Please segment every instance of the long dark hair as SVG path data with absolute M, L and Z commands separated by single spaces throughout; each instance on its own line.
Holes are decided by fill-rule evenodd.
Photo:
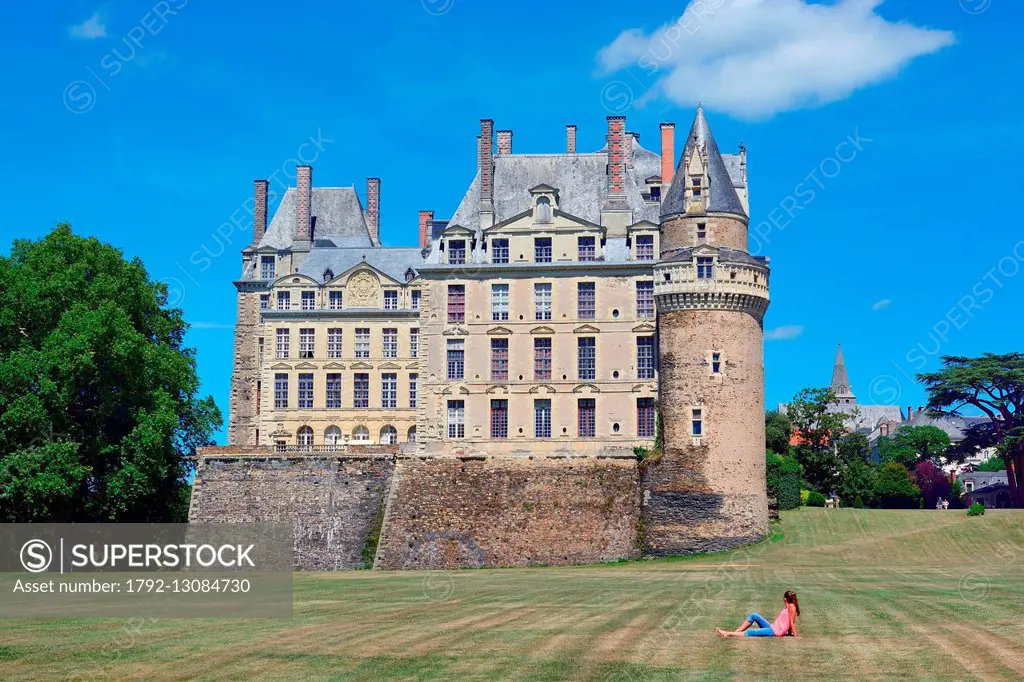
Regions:
M 786 591 L 784 594 L 784 601 L 787 603 L 792 603 L 796 608 L 796 612 L 798 617 L 800 614 L 800 609 L 796 593 L 792 591 Z

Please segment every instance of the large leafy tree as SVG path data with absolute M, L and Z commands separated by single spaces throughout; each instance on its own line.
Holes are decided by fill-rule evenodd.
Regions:
M 765 413 L 766 448 L 770 451 L 780 455 L 786 455 L 789 450 L 789 445 L 792 433 L 792 424 L 788 416 L 777 411 L 772 410 Z
M 935 458 L 946 454 L 950 444 L 949 438 L 945 431 L 935 426 L 927 425 L 923 426 L 902 426 L 891 436 L 883 436 L 878 439 L 878 447 L 882 462 L 894 461 L 910 468 L 919 462 L 930 461 Z
M 965 408 L 974 408 L 989 417 L 989 422 L 976 425 L 969 429 L 959 451 L 968 448 L 974 451 L 987 447 L 995 447 L 1005 463 L 1012 504 L 1016 507 L 1024 507 L 1024 353 L 995 354 L 988 353 L 979 358 L 948 356 L 942 358 L 943 368 L 936 372 L 917 375 L 918 379 L 924 383 L 929 396 L 928 408 L 934 412 L 957 415 Z
M 0 257 L 0 520 L 10 522 L 156 522 L 181 520 L 187 507 L 187 479 L 197 447 L 208 444 L 223 420 L 211 397 L 197 398 L 199 386 L 194 350 L 182 346 L 186 327 L 179 309 L 167 307 L 167 287 L 150 280 L 141 260 L 126 261 L 118 250 L 97 240 L 75 236 L 64 223 L 40 241 L 16 240 L 8 257 Z
M 876 475 L 874 495 L 875 500 L 882 508 L 918 508 L 921 500 L 921 492 L 911 477 L 907 469 L 899 463 L 890 461 L 879 466 Z
M 834 392 L 827 388 L 805 388 L 799 392 L 787 406 L 787 413 L 800 443 L 794 447 L 794 455 L 803 468 L 805 478 L 812 487 L 823 493 L 831 493 L 838 482 L 841 471 L 841 464 L 837 450 L 837 442 L 846 432 L 846 423 L 851 416 L 836 409 L 838 404 Z
M 840 438 L 836 446 L 839 468 L 836 490 L 841 500 L 850 507 L 858 497 L 864 502 L 872 502 L 876 478 L 876 467 L 870 462 L 871 452 L 868 436 L 858 433 L 851 433 Z

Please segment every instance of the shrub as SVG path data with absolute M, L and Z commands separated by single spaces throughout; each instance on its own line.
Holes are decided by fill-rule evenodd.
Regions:
M 859 495 L 854 498 L 853 507 L 856 509 L 864 509 L 864 504 L 863 499 Z
M 914 483 L 906 467 L 896 462 L 889 461 L 883 464 L 878 469 L 875 491 L 875 497 L 878 507 L 898 509 L 915 509 L 920 507 L 921 499 L 921 491 Z
M 800 494 L 800 501 L 801 505 L 807 505 L 808 499 L 811 491 L 805 489 L 801 489 Z
M 951 495 L 951 488 L 950 483 L 945 473 L 931 461 L 925 461 L 917 464 L 912 473 L 912 478 L 923 494 L 923 508 L 934 508 L 938 498 L 949 499 Z
M 967 516 L 977 516 L 984 515 L 985 511 L 985 508 L 983 504 L 979 502 L 973 502 L 970 506 L 967 512 Z
M 769 451 L 766 455 L 767 487 L 769 496 L 775 496 L 779 510 L 797 509 L 801 503 L 800 489 L 801 473 L 801 466 L 791 458 L 779 455 Z
M 808 497 L 807 506 L 814 507 L 825 507 L 826 503 L 826 499 L 824 495 L 815 491 L 811 491 Z

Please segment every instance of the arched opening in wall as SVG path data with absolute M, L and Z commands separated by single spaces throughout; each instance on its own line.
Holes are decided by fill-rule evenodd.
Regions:
M 313 431 L 311 427 L 307 426 L 301 426 L 297 432 L 297 444 L 300 449 L 307 450 L 311 449 L 313 445 Z
M 407 435 L 407 442 L 414 443 L 416 442 L 416 425 L 409 428 Z
M 325 446 L 338 447 L 342 445 L 342 434 L 340 428 L 336 426 L 330 426 L 325 430 L 324 439 Z
M 352 434 L 352 440 L 356 442 L 360 442 L 365 443 L 369 441 L 369 431 L 367 427 L 361 425 L 354 428 Z
M 385 444 L 398 444 L 398 434 L 397 430 L 394 426 L 388 425 L 382 428 L 380 434 L 380 443 Z
M 540 197 L 536 203 L 536 223 L 550 223 L 552 218 L 552 213 L 550 201 L 547 197 Z

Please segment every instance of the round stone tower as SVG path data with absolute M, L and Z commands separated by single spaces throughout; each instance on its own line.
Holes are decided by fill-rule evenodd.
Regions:
M 658 555 L 714 551 L 761 539 L 769 532 L 765 471 L 763 317 L 769 303 L 767 259 L 752 257 L 747 250 L 747 211 L 737 189 L 745 193 L 745 178 L 737 177 L 746 166 L 743 152 L 732 175 L 714 140 L 702 109 L 698 110 L 670 188 L 662 203 L 661 258 L 654 268 L 659 344 L 659 403 L 663 436 L 663 456 L 646 467 L 644 482 L 644 540 L 647 553 Z

